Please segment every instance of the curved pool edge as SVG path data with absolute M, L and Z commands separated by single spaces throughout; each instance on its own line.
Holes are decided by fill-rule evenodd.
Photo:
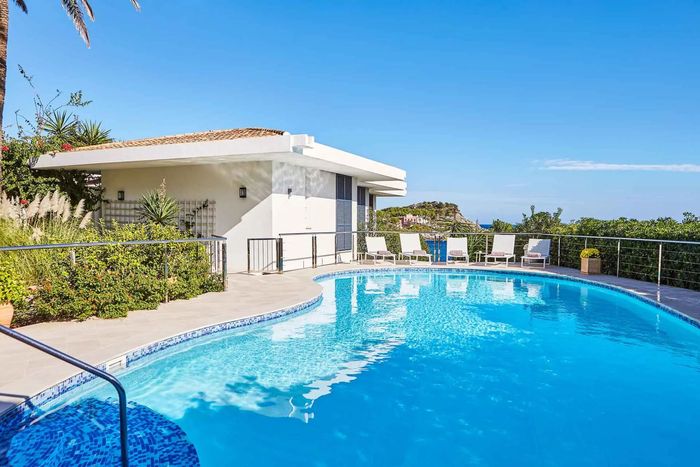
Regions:
M 322 301 L 323 295 L 321 291 L 311 298 L 295 304 L 259 314 L 203 326 L 142 345 L 93 366 L 105 371 L 108 363 L 121 358 L 126 358 L 126 368 L 143 358 L 182 343 L 202 337 L 283 317 L 309 309 Z M 83 370 L 55 384 L 50 385 L 19 403 L 0 413 L 0 431 L 23 422 L 34 411 L 82 385 L 94 380 L 97 377 Z
M 585 278 L 575 277 L 544 270 L 496 268 L 471 266 L 465 267 L 425 266 L 389 266 L 384 267 L 358 268 L 322 273 L 313 277 L 314 282 L 333 277 L 356 274 L 395 272 L 432 272 L 437 271 L 449 273 L 462 273 L 472 271 L 484 272 L 502 275 L 515 275 L 535 277 L 546 277 L 597 286 L 625 294 L 657 308 L 700 329 L 700 321 L 674 308 L 629 289 L 616 285 Z
M 695 319 L 672 307 L 620 286 L 584 278 L 570 276 L 549 271 L 481 267 L 409 266 L 394 266 L 374 267 L 356 267 L 328 272 L 324 272 L 311 276 L 310 280 L 316 282 L 330 278 L 363 274 L 402 273 L 425 273 L 436 272 L 462 274 L 466 272 L 481 272 L 498 275 L 550 278 L 596 286 L 619 292 L 653 306 L 700 329 L 700 321 Z M 145 357 L 187 341 L 225 331 L 287 316 L 307 309 L 321 302 L 324 293 L 320 292 L 312 298 L 292 305 L 246 317 L 223 321 L 218 323 L 207 325 L 142 345 L 94 366 L 104 370 L 107 363 L 119 358 L 126 358 L 126 368 Z M 0 414 L 0 428 L 15 426 L 23 421 L 34 411 L 86 383 L 96 378 L 87 372 L 79 372 L 58 383 L 49 386 Z

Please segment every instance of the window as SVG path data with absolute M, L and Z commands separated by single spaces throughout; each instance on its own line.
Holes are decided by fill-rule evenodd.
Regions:
M 336 251 L 347 251 L 352 249 L 352 216 L 352 177 L 338 174 L 336 176 L 336 232 L 349 232 L 346 234 L 336 234 Z
M 368 218 L 367 213 L 367 187 L 357 187 L 357 230 L 365 230 L 367 227 Z

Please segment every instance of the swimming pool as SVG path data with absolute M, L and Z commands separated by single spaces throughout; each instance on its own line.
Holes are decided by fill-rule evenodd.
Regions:
M 145 358 L 119 374 L 130 399 L 150 413 L 144 420 L 156 418 L 162 438 L 192 443 L 202 465 L 501 465 L 686 465 L 696 462 L 700 405 L 700 330 L 660 309 L 622 293 L 586 283 L 541 276 L 478 271 L 448 272 L 435 270 L 349 274 L 321 279 L 324 301 L 306 312 L 189 341 Z M 33 445 L 62 425 L 61 417 L 46 417 L 6 442 L 7 461 L 32 466 Z M 54 401 L 55 415 L 70 406 L 75 412 L 102 413 L 113 392 L 95 382 Z M 183 444 L 171 454 L 174 460 L 193 453 Z M 66 428 L 62 441 L 71 442 L 71 431 Z M 51 421 L 53 431 L 41 428 Z M 149 428 L 149 420 L 136 430 Z

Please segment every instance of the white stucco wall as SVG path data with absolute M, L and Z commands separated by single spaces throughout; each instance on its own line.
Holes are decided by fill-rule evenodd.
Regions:
M 166 180 L 168 195 L 180 200 L 200 200 L 207 199 L 216 201 L 216 211 L 215 234 L 228 238 L 228 267 L 230 272 L 243 271 L 247 268 L 246 240 L 251 237 L 271 237 L 273 233 L 272 198 L 272 162 L 236 162 L 230 163 L 131 169 L 102 170 L 105 199 L 116 199 L 118 190 L 124 190 L 126 200 L 138 200 L 144 192 L 158 188 L 164 178 Z M 247 187 L 247 198 L 239 198 L 238 190 L 241 186 Z
M 292 232 L 334 232 L 336 228 L 336 174 L 320 170 L 301 167 L 281 162 L 274 162 L 273 167 L 272 200 L 272 230 L 275 235 Z M 284 236 L 284 269 L 288 270 L 311 266 L 311 236 Z M 318 265 L 335 263 L 335 235 L 317 235 Z M 353 178 L 353 229 L 356 225 L 356 182 Z M 339 254 L 339 261 L 350 261 L 353 252 Z M 291 195 L 287 192 L 291 188 Z
M 138 200 L 144 192 L 158 188 L 165 178 L 169 195 L 180 200 L 214 200 L 216 204 L 215 234 L 228 238 L 228 267 L 230 272 L 244 271 L 247 267 L 247 239 L 255 237 L 277 237 L 280 233 L 297 232 L 334 232 L 336 227 L 336 173 L 302 167 L 283 162 L 237 162 L 231 163 L 149 168 L 102 170 L 105 199 L 116 199 L 118 190 L 124 190 L 126 200 Z M 284 241 L 285 270 L 311 266 L 311 236 L 285 236 Z M 318 265 L 335 263 L 335 235 L 317 235 Z M 352 200 L 353 231 L 357 228 L 357 182 L 353 179 Z M 339 254 L 339 261 L 351 261 L 352 251 Z M 239 198 L 238 189 L 242 186 L 247 187 L 247 199 Z M 267 258 L 272 266 L 275 260 L 273 248 L 273 256 Z

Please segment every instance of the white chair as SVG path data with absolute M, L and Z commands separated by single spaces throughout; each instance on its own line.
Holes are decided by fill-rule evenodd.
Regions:
M 494 236 L 491 253 L 484 256 L 484 260 L 485 264 L 489 264 L 489 259 L 493 259 L 493 264 L 497 263 L 499 259 L 505 259 L 505 265 L 508 266 L 509 259 L 515 261 L 514 247 L 515 249 L 515 235 L 500 235 L 498 234 Z
M 465 262 L 469 263 L 468 241 L 466 237 L 461 238 L 457 237 L 449 237 L 447 240 L 447 244 L 446 263 L 450 263 L 450 258 L 464 258 Z
M 550 256 L 551 240 L 547 239 L 529 239 L 524 255 L 521 258 L 521 267 L 525 267 L 525 264 L 536 264 L 541 261 L 543 270 L 549 261 Z
M 419 234 L 416 233 L 412 234 L 400 234 L 401 252 L 398 259 L 407 258 L 410 264 L 413 257 L 417 260 L 420 258 L 427 258 L 429 263 L 432 263 L 432 255 L 428 254 L 425 250 L 422 250 L 420 240 Z
M 386 242 L 384 237 L 373 237 L 367 236 L 365 239 L 367 249 L 366 256 L 373 257 L 374 264 L 377 264 L 377 260 L 380 258 L 382 259 L 391 258 L 396 265 L 396 255 L 390 252 L 386 246 Z

